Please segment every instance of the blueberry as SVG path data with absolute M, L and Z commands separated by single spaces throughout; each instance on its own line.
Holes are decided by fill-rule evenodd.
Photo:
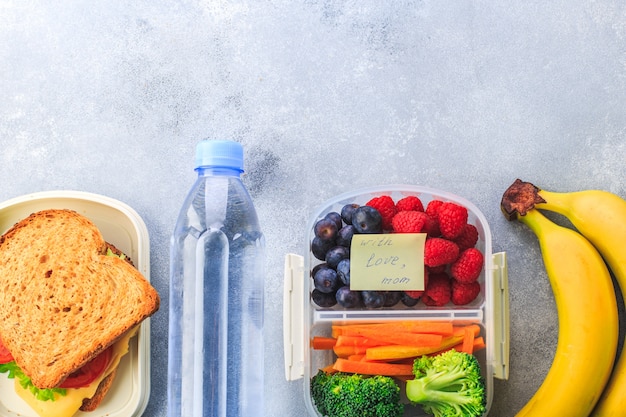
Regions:
M 384 307 L 392 307 L 398 303 L 401 299 L 404 292 L 402 291 L 385 291 L 384 296 L 385 300 L 384 303 Z
M 311 277 L 314 277 L 318 270 L 322 268 L 327 268 L 329 267 L 326 263 L 322 263 L 317 265 L 311 270 Z
M 331 307 L 337 304 L 336 296 L 334 292 L 329 293 L 325 293 L 315 289 L 311 293 L 311 297 L 314 303 L 321 307 L 326 308 Z
M 311 243 L 311 251 L 315 257 L 320 260 L 324 261 L 327 253 L 335 244 L 333 241 L 325 241 L 316 236 L 315 236 Z
M 313 277 L 315 288 L 324 293 L 332 293 L 336 291 L 340 285 L 341 281 L 339 279 L 335 270 L 331 268 L 327 267 L 320 267 Z
M 413 298 L 408 295 L 404 292 L 402 292 L 401 299 L 402 303 L 406 306 L 408 307 L 412 307 L 416 305 L 419 301 L 421 299 L 417 298 Z
M 355 203 L 351 203 L 353 204 L 348 204 L 344 205 L 341 211 L 341 216 L 343 220 L 347 225 L 351 225 L 354 211 L 359 207 L 359 205 Z
M 382 233 L 382 218 L 379 212 L 374 208 L 367 206 L 361 206 L 355 210 L 352 220 L 352 223 L 357 233 L 366 234 Z
M 350 284 L 350 260 L 351 259 L 347 258 L 346 259 L 342 259 L 338 264 L 336 268 L 336 269 L 338 276 L 343 283 L 343 284 L 348 285 Z
M 380 308 L 384 306 L 385 298 L 383 292 L 379 291 L 362 291 L 361 294 L 363 303 L 366 308 L 372 308 L 370 309 Z
M 334 241 L 337 234 L 338 228 L 334 220 L 328 218 L 324 218 L 316 222 L 314 226 L 314 235 L 324 241 Z
M 336 268 L 340 261 L 344 259 L 349 258 L 349 249 L 343 246 L 336 246 L 328 250 L 326 254 L 325 260 L 328 265 L 332 268 Z
M 336 212 L 328 212 L 330 213 L 326 214 L 325 219 L 327 219 L 331 220 L 336 224 L 337 228 L 337 230 L 341 229 L 343 227 L 343 223 L 342 218 L 340 214 Z
M 355 232 L 355 229 L 353 225 L 346 225 L 340 229 L 337 233 L 336 244 L 342 246 L 350 248 L 352 238 Z
M 343 286 L 338 289 L 336 293 L 336 299 L 339 304 L 345 308 L 353 308 L 359 306 L 361 302 L 361 295 L 359 291 L 353 291 L 347 286 Z

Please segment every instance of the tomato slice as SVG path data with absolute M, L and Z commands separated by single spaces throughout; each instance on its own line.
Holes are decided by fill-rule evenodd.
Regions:
M 3 364 L 8 363 L 14 360 L 13 356 L 10 352 L 2 342 L 2 340 L 0 340 L 0 364 Z
M 110 361 L 112 353 L 112 345 L 85 365 L 73 373 L 64 381 L 58 386 L 61 388 L 78 388 L 87 387 L 105 371 Z

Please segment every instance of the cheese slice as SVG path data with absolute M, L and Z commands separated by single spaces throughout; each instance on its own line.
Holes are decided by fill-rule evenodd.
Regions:
M 71 417 L 79 410 L 85 398 L 91 398 L 96 392 L 99 385 L 104 378 L 117 368 L 121 359 L 129 350 L 129 344 L 131 337 L 136 334 L 137 328 L 134 330 L 130 331 L 117 342 L 113 346 L 111 360 L 108 366 L 101 376 L 94 380 L 89 386 L 80 388 L 70 388 L 66 389 L 66 395 L 55 394 L 55 401 L 40 401 L 27 389 L 22 388 L 16 378 L 15 385 L 15 389 L 18 395 L 41 417 Z

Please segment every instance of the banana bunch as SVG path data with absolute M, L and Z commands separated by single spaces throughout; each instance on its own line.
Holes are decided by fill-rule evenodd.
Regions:
M 547 274 L 554 293 L 559 323 L 559 334 L 554 360 L 542 385 L 517 416 L 535 416 L 602 417 L 626 415 L 626 353 L 622 353 L 614 368 L 618 337 L 618 319 L 615 292 L 607 265 L 611 268 L 623 292 L 626 292 L 626 201 L 614 194 L 604 191 L 592 190 L 567 193 L 547 192 L 519 179 L 504 192 L 501 204 L 502 211 L 509 220 L 517 219 L 528 226 L 538 238 Z M 567 217 L 578 231 L 558 225 L 543 215 L 540 210 L 554 211 Z

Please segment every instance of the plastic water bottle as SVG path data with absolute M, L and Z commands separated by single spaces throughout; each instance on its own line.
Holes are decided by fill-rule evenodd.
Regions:
M 197 144 L 195 166 L 198 176 L 182 206 L 171 241 L 168 380 L 168 417 L 263 417 L 263 325 L 265 258 L 265 242 L 251 198 L 240 177 L 243 172 L 243 149 L 239 143 L 230 141 L 204 140 Z

